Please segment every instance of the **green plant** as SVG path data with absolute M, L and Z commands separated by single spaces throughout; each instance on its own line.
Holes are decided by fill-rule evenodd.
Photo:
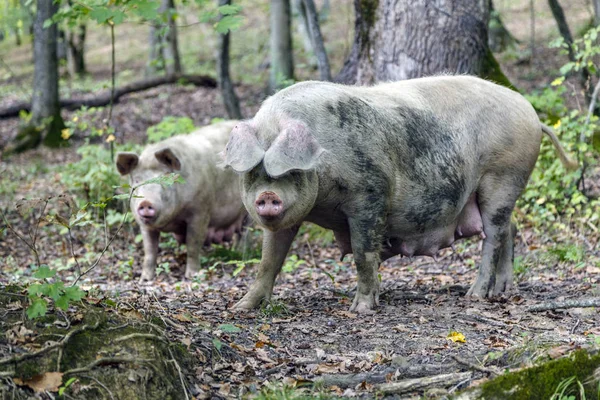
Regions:
M 187 117 L 179 117 L 167 116 L 159 123 L 147 129 L 148 142 L 153 143 L 158 142 L 178 134 L 186 134 L 192 132 L 195 128 L 193 120 Z
M 300 259 L 296 254 L 292 254 L 294 255 L 289 256 L 285 262 L 282 268 L 282 272 L 290 273 L 296 270 L 300 265 L 305 264 L 306 264 L 306 260 Z
M 260 313 L 262 317 L 269 318 L 277 318 L 286 317 L 292 315 L 292 313 L 282 301 L 276 299 L 272 299 L 271 301 L 261 303 Z
M 171 270 L 170 272 L 169 262 L 164 262 L 156 266 L 156 274 L 157 276 L 161 274 L 161 273 L 170 274 Z
M 577 396 L 571 392 L 575 389 L 579 389 L 579 400 L 586 400 L 586 395 L 585 390 L 582 383 L 574 376 L 573 377 L 567 378 L 561 381 L 557 387 L 554 393 L 550 398 L 550 400 L 577 400 Z M 575 388 L 571 387 L 575 385 Z
M 43 283 L 35 283 L 28 286 L 28 296 L 30 301 L 30 305 L 27 310 L 28 318 L 32 319 L 41 316 L 45 316 L 47 311 L 47 304 L 49 299 L 53 300 L 56 307 L 67 310 L 70 303 L 81 300 L 86 294 L 77 286 L 65 287 L 62 281 L 51 279 L 56 275 L 57 271 L 49 268 L 47 265 L 41 265 L 35 272 L 33 277 L 41 281 Z
M 568 262 L 572 262 L 576 263 L 581 262 L 584 258 L 584 250 L 581 246 L 577 246 L 572 244 L 565 245 L 558 245 L 548 250 L 550 253 L 556 255 L 559 259 L 559 261 Z

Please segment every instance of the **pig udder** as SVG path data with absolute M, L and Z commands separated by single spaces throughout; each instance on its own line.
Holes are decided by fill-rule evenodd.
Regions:
M 222 244 L 225 242 L 231 242 L 235 234 L 241 234 L 245 219 L 245 215 L 242 215 L 230 225 L 225 227 L 217 227 L 209 226 L 207 234 L 204 243 L 205 246 L 209 246 L 214 243 L 215 244 Z

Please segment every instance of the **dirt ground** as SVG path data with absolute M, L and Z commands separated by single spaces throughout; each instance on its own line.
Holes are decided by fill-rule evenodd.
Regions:
M 311 238 L 308 233 L 298 236 L 291 251 L 303 262 L 278 276 L 273 303 L 252 313 L 232 313 L 229 308 L 243 296 L 256 271 L 250 264 L 234 277 L 235 265 L 221 265 L 207 269 L 193 282 L 182 281 L 185 264 L 185 248 L 165 248 L 160 251 L 159 264 L 168 263 L 171 272 L 160 274 L 154 283 L 137 284 L 144 249 L 135 240 L 137 226 L 126 226 L 97 267 L 79 283 L 92 299 L 114 299 L 118 314 L 159 315 L 168 327 L 169 339 L 183 343 L 197 359 L 196 367 L 183 372 L 189 393 L 196 398 L 234 398 L 259 391 L 267 381 L 297 387 L 318 382 L 308 393 L 336 396 L 374 397 L 383 382 L 473 370 L 471 377 L 428 394 L 439 398 L 480 382 L 507 368 L 521 368 L 568 353 L 577 348 L 594 346 L 600 331 L 600 308 L 573 308 L 533 312 L 527 307 L 553 301 L 575 300 L 600 296 L 600 237 L 597 228 L 570 223 L 561 234 L 539 231 L 527 224 L 517 211 L 519 227 L 515 251 L 516 257 L 528 261 L 528 267 L 517 271 L 514 288 L 502 298 L 480 301 L 464 297 L 480 261 L 480 241 L 459 242 L 456 250 L 443 250 L 436 260 L 425 257 L 391 259 L 381 266 L 381 304 L 373 315 L 365 316 L 348 312 L 357 278 L 350 256 L 340 262 L 336 246 Z M 143 143 L 147 127 L 159 122 L 165 115 L 190 116 L 198 126 L 225 115 L 217 90 L 175 85 L 170 85 L 125 97 L 114 109 L 113 122 L 118 142 Z M 60 165 L 77 160 L 76 146 L 59 150 L 36 149 L 0 162 L 1 188 L 12 182 L 13 193 L 0 195 L 0 206 L 10 223 L 22 234 L 32 230 L 31 218 L 22 218 L 14 206 L 20 198 L 55 196 L 65 193 L 59 176 Z M 546 49 L 541 39 L 536 48 L 537 59 L 531 64 L 505 54 L 498 57 L 509 80 L 525 91 L 542 87 L 553 80 L 564 59 L 555 49 Z M 0 238 L 0 286 L 29 277 L 34 258 L 29 248 L 7 229 Z M 54 225 L 42 226 L 37 245 L 42 260 L 72 259 L 69 241 Z M 83 227 L 74 230 L 74 252 L 82 264 L 87 253 L 98 252 L 105 240 L 102 232 Z M 258 109 L 264 93 L 261 87 L 238 85 L 244 115 L 250 116 Z M 563 262 L 550 251 L 561 240 L 582 246 L 584 253 L 583 262 Z M 505 3 L 509 28 L 515 27 L 516 35 L 526 35 L 515 26 L 526 20 L 527 10 Z M 0 147 L 10 140 L 20 120 L 14 119 L 0 121 Z M 207 359 L 202 349 L 206 333 L 218 341 L 218 355 Z M 59 273 L 66 279 L 72 279 L 74 266 Z M 464 341 L 453 341 L 452 331 L 464 335 Z M 401 395 L 418 398 L 424 391 Z M 65 112 L 64 118 L 72 118 L 73 113 Z M 71 318 L 76 309 L 65 314 Z

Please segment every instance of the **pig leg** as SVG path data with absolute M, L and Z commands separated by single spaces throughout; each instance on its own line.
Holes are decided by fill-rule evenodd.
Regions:
M 291 228 L 285 229 L 275 232 L 264 229 L 263 237 L 262 258 L 258 270 L 257 277 L 247 293 L 233 308 L 235 310 L 249 310 L 258 307 L 263 300 L 269 301 L 271 297 L 275 280 L 282 267 L 292 242 L 299 228 L 299 225 Z
M 357 291 L 350 310 L 360 313 L 373 313 L 374 306 L 379 305 L 379 282 L 377 276 L 380 262 L 381 238 L 377 235 L 384 230 L 376 221 L 378 217 L 373 217 L 369 220 L 349 218 L 349 223 L 352 249 L 357 269 L 358 280 Z
M 483 244 L 483 251 L 482 262 L 475 282 L 466 295 L 481 297 L 487 297 L 496 296 L 512 287 L 513 273 L 513 236 L 510 219 L 517 198 L 521 191 L 527 179 L 516 179 L 509 175 L 500 181 L 498 176 L 489 177 L 483 177 L 479 192 L 480 205 L 484 230 L 486 237 Z M 515 185 L 515 182 L 523 182 L 523 185 Z
M 186 229 L 187 258 L 185 276 L 186 279 L 192 279 L 199 270 L 200 268 L 200 256 L 206 236 L 208 230 L 209 220 L 208 216 L 201 215 L 194 218 L 187 224 Z
M 143 244 L 144 252 L 144 259 L 141 276 L 139 282 L 150 281 L 154 279 L 157 260 L 157 257 L 160 232 L 156 230 L 142 229 Z

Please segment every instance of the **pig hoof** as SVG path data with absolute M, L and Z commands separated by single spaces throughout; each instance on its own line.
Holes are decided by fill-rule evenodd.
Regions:
M 154 274 L 146 273 L 142 273 L 141 277 L 140 277 L 138 282 L 141 284 L 147 281 L 149 281 L 149 282 L 154 280 Z
M 377 293 L 373 293 L 366 295 L 357 292 L 350 310 L 356 312 L 360 314 L 375 314 L 374 308 L 379 304 L 378 297 Z
M 269 299 L 268 297 L 262 294 L 257 294 L 249 292 L 237 303 L 232 307 L 232 310 L 237 311 L 248 311 L 253 309 L 258 308 L 262 301 L 264 300 L 268 301 Z

